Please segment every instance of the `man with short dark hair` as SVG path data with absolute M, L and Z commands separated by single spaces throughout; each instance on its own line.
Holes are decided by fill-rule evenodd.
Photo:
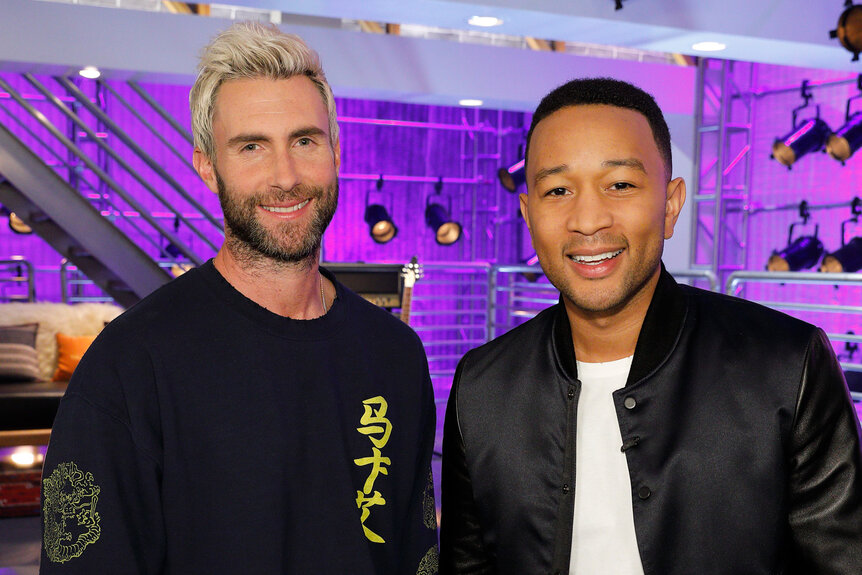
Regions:
M 443 447 L 441 573 L 478 574 L 572 573 L 577 574 L 862 574 L 862 456 L 859 426 L 840 368 L 822 330 L 754 303 L 677 284 L 660 263 L 664 241 L 670 238 L 686 196 L 682 178 L 671 179 L 670 132 L 653 98 L 631 84 L 609 79 L 582 79 L 560 86 L 543 99 L 531 121 L 526 160 L 528 194 L 521 195 L 521 209 L 544 272 L 561 293 L 560 303 L 492 342 L 468 353 L 459 364 L 447 408 Z

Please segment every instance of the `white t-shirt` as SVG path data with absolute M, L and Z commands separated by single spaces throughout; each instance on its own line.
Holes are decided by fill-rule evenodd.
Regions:
M 625 453 L 621 452 L 622 439 L 611 393 L 625 386 L 632 361 L 631 357 L 605 363 L 577 363 L 578 376 L 582 384 L 578 403 L 576 449 L 575 500 L 570 575 L 643 575 L 643 569 L 638 551 L 633 519 L 631 486 Z

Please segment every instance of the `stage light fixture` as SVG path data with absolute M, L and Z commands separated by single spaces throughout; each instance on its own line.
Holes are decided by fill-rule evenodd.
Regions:
M 437 202 L 443 198 L 442 193 L 442 177 L 434 185 L 435 193 L 430 195 L 426 199 L 425 218 L 426 224 L 435 234 L 435 239 L 438 244 L 443 245 L 452 245 L 460 239 L 462 232 L 462 226 L 457 222 L 453 221 L 450 216 L 451 212 L 451 197 L 445 196 L 449 205 L 445 206 Z
M 850 205 L 852 217 L 843 221 L 841 225 L 841 248 L 830 254 L 825 255 L 818 271 L 830 273 L 853 273 L 862 269 L 862 237 L 857 236 L 845 244 L 845 236 L 846 224 L 851 223 L 858 224 L 860 215 L 862 215 L 862 200 L 858 197 L 854 197 Z
M 794 227 L 800 224 L 807 225 L 810 215 L 807 201 L 802 201 L 799 210 L 802 221 L 792 223 L 789 228 L 787 247 L 779 251 L 773 250 L 766 267 L 768 271 L 782 272 L 793 271 L 798 271 L 811 268 L 819 261 L 825 250 L 823 245 L 817 236 L 819 232 L 819 225 L 815 225 L 814 236 L 801 236 L 793 239 Z
M 25 223 L 22 219 L 13 212 L 9 212 L 9 227 L 14 233 L 23 235 L 32 234 L 33 232 L 32 228 Z
M 844 4 L 845 9 L 839 17 L 836 29 L 829 32 L 830 38 L 837 38 L 843 47 L 853 54 L 852 61 L 858 61 L 860 52 L 862 52 L 862 5 L 853 5 L 852 0 L 846 0 Z
M 862 112 L 857 111 L 851 115 L 851 107 L 853 101 L 862 98 L 862 93 L 851 97 L 847 101 L 845 111 L 845 124 L 827 139 L 826 150 L 834 159 L 838 160 L 844 165 L 846 161 L 862 146 Z M 862 74 L 857 78 L 857 88 L 862 92 Z
M 370 198 L 371 190 L 366 194 L 364 220 L 369 226 L 369 233 L 372 239 L 377 243 L 384 244 L 389 242 L 397 235 L 398 229 L 395 225 L 389 212 L 382 203 L 370 203 Z M 381 195 L 386 195 L 382 192 L 383 184 L 383 178 L 382 174 L 376 183 L 376 192 Z
M 832 132 L 828 125 L 819 116 L 819 106 L 816 106 L 816 113 L 815 117 L 798 122 L 797 117 L 799 112 L 808 107 L 812 97 L 808 84 L 808 80 L 804 80 L 801 87 L 801 94 L 804 100 L 803 104 L 792 111 L 792 120 L 793 128 L 790 133 L 774 142 L 771 157 L 790 169 L 793 164 L 806 154 L 823 149 L 829 136 Z
M 519 187 L 524 184 L 526 180 L 525 167 L 525 160 L 520 160 L 520 161 L 507 168 L 503 167 L 498 170 L 497 175 L 502 186 L 508 191 L 513 193 L 516 192 Z

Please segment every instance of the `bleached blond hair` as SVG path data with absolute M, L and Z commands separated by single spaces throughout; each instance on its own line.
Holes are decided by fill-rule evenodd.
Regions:
M 296 35 L 284 33 L 272 25 L 265 25 L 255 22 L 242 22 L 233 25 L 217 35 L 203 51 L 198 67 L 198 74 L 189 96 L 194 143 L 209 159 L 215 160 L 215 150 L 212 132 L 213 117 L 219 87 L 226 81 L 241 78 L 253 78 L 284 79 L 304 75 L 312 81 L 320 93 L 328 113 L 330 142 L 334 150 L 339 140 L 339 131 L 333 94 L 322 69 L 318 54 Z

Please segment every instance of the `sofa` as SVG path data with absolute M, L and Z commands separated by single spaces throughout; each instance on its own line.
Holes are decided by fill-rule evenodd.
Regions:
M 0 304 L 0 447 L 13 445 L 40 444 L 46 442 L 58 406 L 74 367 L 88 344 L 106 325 L 123 311 L 119 306 L 102 303 L 82 303 L 74 304 L 33 302 Z

